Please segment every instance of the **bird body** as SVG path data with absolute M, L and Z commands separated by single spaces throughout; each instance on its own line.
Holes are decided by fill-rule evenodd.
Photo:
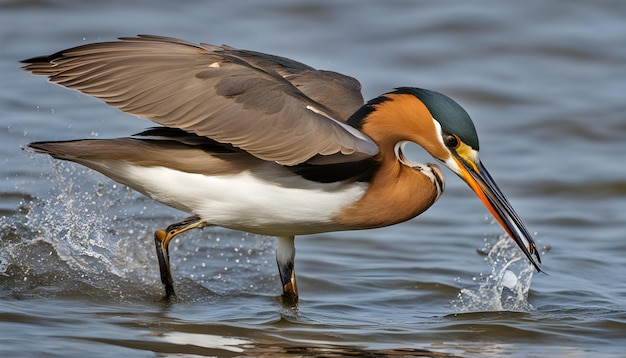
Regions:
M 51 81 L 96 97 L 126 112 L 149 119 L 162 125 L 126 138 L 31 143 L 30 147 L 59 159 L 80 163 L 138 191 L 159 202 L 193 215 L 154 234 L 162 279 L 168 296 L 174 293 L 169 264 L 168 245 L 172 238 L 189 229 L 216 226 L 279 237 L 277 260 L 286 301 L 297 302 L 294 265 L 294 236 L 332 231 L 379 228 L 408 220 L 428 209 L 443 193 L 444 178 L 437 165 L 413 163 L 404 156 L 403 149 L 407 142 L 416 143 L 466 181 L 536 267 L 539 256 L 531 236 L 478 158 L 478 138 L 472 121 L 464 109 L 448 97 L 430 90 L 402 87 L 364 103 L 360 93 L 360 84 L 353 78 L 329 71 L 320 71 L 286 58 L 223 46 L 198 45 L 176 39 L 153 36 L 141 36 L 118 41 L 84 45 L 48 56 L 25 60 L 25 69 L 35 74 L 48 76 Z
M 172 141 L 172 137 L 157 138 L 158 128 L 146 133 L 148 138 L 126 138 L 34 143 L 30 146 L 60 159 L 71 160 L 95 170 L 161 203 L 200 217 L 218 226 L 265 235 L 302 235 L 333 231 L 377 228 L 396 224 L 415 217 L 432 205 L 443 191 L 443 175 L 436 166 L 411 163 L 404 157 L 401 163 L 395 158 L 406 138 L 381 138 L 382 150 L 379 158 L 363 165 L 351 174 L 357 177 L 324 182 L 308 179 L 298 174 L 298 168 L 289 169 L 283 165 L 258 159 L 243 152 L 225 152 L 219 148 L 204 148 L 202 139 L 187 135 L 188 143 Z M 370 180 L 360 180 L 358 175 L 376 169 Z M 301 170 L 321 170 L 305 166 Z
M 360 198 L 367 189 L 367 184 L 360 182 L 341 182 L 323 183 L 307 180 L 275 163 L 266 162 L 252 163 L 246 168 L 231 168 L 232 170 L 219 173 L 196 173 L 158 162 L 158 157 L 154 157 L 155 163 L 132 162 L 138 158 L 110 159 L 111 152 L 99 151 L 92 154 L 97 158 L 74 157 L 70 159 L 102 173 L 111 178 L 161 203 L 191 214 L 210 220 L 213 225 L 265 235 L 279 236 L 284 235 L 300 235 L 341 230 L 341 225 L 335 221 L 342 209 Z M 124 138 L 125 139 L 99 140 L 95 146 L 92 140 L 58 143 L 64 150 L 84 154 L 103 145 L 110 148 L 124 143 L 124 151 L 142 153 L 138 147 L 160 145 L 149 141 Z M 201 151 L 202 161 L 215 170 L 223 160 Z M 61 151 L 52 145 L 34 146 L 53 153 Z M 183 150 L 173 160 L 179 155 L 183 158 L 195 149 Z

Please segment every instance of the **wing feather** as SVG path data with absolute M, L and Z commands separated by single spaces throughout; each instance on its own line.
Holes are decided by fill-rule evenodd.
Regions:
M 199 45 L 172 38 L 142 35 L 134 38 L 122 38 L 118 41 L 89 44 L 58 52 L 50 56 L 26 59 L 24 68 L 34 74 L 47 76 L 51 81 L 101 99 L 125 112 L 148 119 L 165 126 L 179 129 L 238 147 L 261 159 L 292 166 L 312 160 L 318 163 L 359 161 L 377 154 L 379 148 L 369 137 L 343 122 L 363 104 L 358 81 L 350 77 L 327 71 L 319 71 L 301 63 L 281 57 L 251 51 L 239 50 L 227 46 Z

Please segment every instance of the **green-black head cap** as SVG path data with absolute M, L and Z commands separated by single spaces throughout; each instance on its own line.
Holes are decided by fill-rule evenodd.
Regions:
M 427 108 L 432 115 L 440 124 L 444 132 L 457 135 L 463 142 L 478 151 L 479 149 L 479 142 L 475 127 L 468 113 L 456 102 L 447 96 L 437 92 L 425 89 L 406 87 L 400 87 L 393 93 L 402 94 L 411 94 L 418 98 Z

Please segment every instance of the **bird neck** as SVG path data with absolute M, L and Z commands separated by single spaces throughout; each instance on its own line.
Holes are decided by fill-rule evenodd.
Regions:
M 398 143 L 404 141 L 413 141 L 431 153 L 438 150 L 437 136 L 439 136 L 428 111 L 420 101 L 409 95 L 389 94 L 369 102 L 350 118 L 349 123 L 362 131 L 375 141 L 380 151 L 374 159 L 378 167 L 373 175 L 366 192 L 361 199 L 344 209 L 339 220 L 347 227 L 355 229 L 367 229 L 391 225 L 411 219 L 429 208 L 438 198 L 442 191 L 443 179 L 440 171 L 433 166 L 423 165 L 412 167 L 405 165 L 396 157 L 395 148 Z
M 385 159 L 379 156 L 379 167 L 372 178 L 364 195 L 356 202 L 343 209 L 338 219 L 346 229 L 367 229 L 383 227 L 406 221 L 420 214 L 430 207 L 439 197 L 440 191 L 431 178 L 420 171 L 402 164 L 395 159 Z M 429 166 L 426 170 L 432 170 Z

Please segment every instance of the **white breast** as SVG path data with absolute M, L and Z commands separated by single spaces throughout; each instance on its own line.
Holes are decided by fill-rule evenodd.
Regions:
M 164 167 L 144 167 L 117 161 L 90 163 L 91 167 L 163 204 L 197 215 L 209 223 L 228 228 L 268 235 L 297 235 L 342 230 L 333 220 L 342 208 L 356 201 L 363 196 L 367 188 L 367 183 L 321 183 L 309 181 L 278 166 L 270 164 L 255 172 L 247 171 L 231 175 L 210 176 L 179 171 Z

